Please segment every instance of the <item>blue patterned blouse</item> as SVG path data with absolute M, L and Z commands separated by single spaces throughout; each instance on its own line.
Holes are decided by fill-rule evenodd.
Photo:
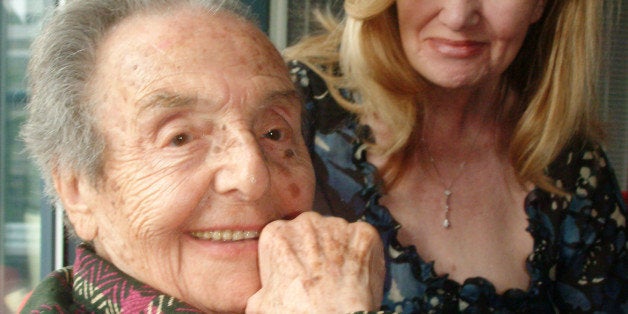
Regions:
M 382 191 L 376 168 L 366 161 L 362 143 L 368 141 L 368 128 L 357 123 L 355 117 L 339 107 L 329 93 L 324 81 L 310 69 L 298 62 L 289 62 L 293 81 L 302 89 L 307 111 L 306 132 L 317 177 L 316 210 L 326 214 L 367 221 L 378 229 L 385 247 L 387 272 L 382 309 L 402 313 L 483 313 L 487 312 L 508 313 L 628 313 L 627 293 L 628 289 L 628 259 L 626 235 L 626 210 L 614 175 L 602 150 L 594 144 L 571 144 L 550 166 L 546 173 L 572 195 L 564 197 L 535 189 L 526 196 L 525 207 L 529 222 L 528 230 L 534 239 L 534 248 L 525 264 L 531 281 L 528 290 L 512 289 L 499 295 L 491 282 L 479 277 L 466 279 L 462 284 L 435 273 L 432 262 L 424 261 L 417 253 L 414 247 L 401 245 L 396 236 L 401 224 L 394 220 L 387 208 L 378 204 Z

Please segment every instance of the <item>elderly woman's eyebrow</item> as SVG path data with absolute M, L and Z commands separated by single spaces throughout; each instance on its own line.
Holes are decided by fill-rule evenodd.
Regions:
M 184 95 L 171 93 L 167 92 L 158 92 L 146 96 L 142 98 L 138 101 L 140 114 L 145 111 L 157 108 L 164 108 L 187 107 L 192 106 L 198 102 L 198 98 L 193 96 Z
M 161 92 L 149 94 L 142 98 L 137 102 L 139 106 L 138 112 L 140 115 L 144 112 L 158 108 L 167 108 L 190 107 L 198 103 L 199 101 L 198 97 L 161 91 Z M 299 93 L 293 89 L 289 89 L 285 90 L 275 90 L 267 95 L 262 102 L 261 108 L 265 108 L 271 106 L 277 102 L 280 102 L 285 105 L 291 105 L 300 108 L 301 104 L 301 99 Z
M 296 90 L 292 89 L 287 89 L 289 90 L 284 90 L 274 91 L 267 96 L 264 102 L 265 106 L 270 105 L 276 101 L 284 101 L 289 104 L 291 103 L 297 106 L 301 107 L 301 99 L 300 95 Z

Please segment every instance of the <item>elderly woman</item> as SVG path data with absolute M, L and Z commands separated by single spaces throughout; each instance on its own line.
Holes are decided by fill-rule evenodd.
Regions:
M 628 312 L 628 262 L 626 213 L 617 182 L 603 149 L 596 115 L 596 86 L 603 6 L 610 1 L 571 0 L 345 0 L 345 15 L 341 22 L 329 21 L 329 32 L 303 40 L 285 54 L 292 62 L 294 77 L 303 88 L 311 115 L 312 157 L 320 189 L 320 207 L 345 217 L 361 218 L 377 227 L 385 245 L 387 272 L 383 308 L 405 313 L 477 313 Z
M 22 311 L 27 312 L 230 312 L 345 312 L 378 308 L 382 287 L 383 262 L 378 234 L 366 224 L 349 224 L 342 220 L 301 212 L 311 209 L 314 188 L 312 167 L 301 133 L 301 103 L 282 60 L 270 42 L 253 24 L 241 17 L 243 11 L 231 1 L 203 1 L 73 0 L 57 9 L 34 44 L 30 74 L 32 97 L 23 135 L 34 158 L 40 166 L 51 195 L 63 204 L 69 223 L 83 243 L 77 250 L 74 266 L 54 272 L 35 289 Z

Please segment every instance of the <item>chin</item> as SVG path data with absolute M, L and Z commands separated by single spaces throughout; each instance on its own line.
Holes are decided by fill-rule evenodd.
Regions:
M 240 276 L 235 276 L 235 278 L 221 284 L 208 286 L 204 291 L 196 291 L 195 299 L 199 302 L 189 303 L 206 313 L 244 313 L 248 299 L 262 287 L 257 276 L 254 280 Z
M 209 304 L 205 300 L 206 305 L 194 306 L 203 311 L 203 313 L 244 313 L 245 311 L 248 299 L 255 293 L 253 292 L 247 295 L 231 294 L 227 293 L 227 295 L 221 294 L 214 294 L 207 300 L 214 301 Z
M 450 76 L 444 77 L 435 77 L 429 80 L 434 86 L 445 89 L 450 90 L 458 90 L 477 87 L 478 81 L 476 77 L 472 77 L 452 74 Z
M 203 313 L 214 314 L 229 314 L 233 313 L 236 314 L 245 313 L 246 305 L 246 301 L 245 303 L 240 305 L 234 304 L 215 305 L 211 307 L 198 307 Z

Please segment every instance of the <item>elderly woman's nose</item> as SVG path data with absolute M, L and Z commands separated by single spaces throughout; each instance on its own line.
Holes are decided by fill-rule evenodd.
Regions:
M 229 140 L 219 157 L 221 159 L 218 163 L 218 169 L 216 170 L 213 185 L 216 193 L 235 196 L 243 200 L 252 201 L 259 199 L 265 194 L 270 185 L 270 171 L 262 149 L 253 134 L 249 132 L 235 132 Z
M 481 0 L 444 0 L 441 5 L 441 9 L 438 16 L 439 20 L 449 28 L 456 31 L 465 29 L 464 28 L 477 25 L 480 20 Z

